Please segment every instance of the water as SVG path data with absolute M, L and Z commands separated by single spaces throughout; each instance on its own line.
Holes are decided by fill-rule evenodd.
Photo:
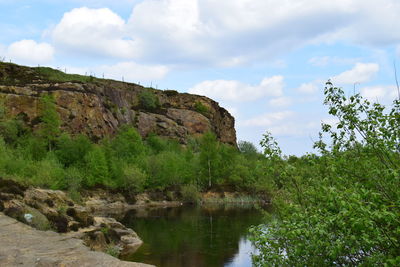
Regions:
M 123 224 L 135 230 L 145 243 L 136 252 L 123 260 L 127 260 L 147 263 L 162 267 L 197 266 L 207 266 L 244 267 L 251 266 L 251 254 L 255 249 L 247 238 L 249 226 L 260 224 L 263 216 L 260 210 L 247 206 L 214 206 L 201 207 L 187 206 L 172 208 L 132 210 L 121 220 Z

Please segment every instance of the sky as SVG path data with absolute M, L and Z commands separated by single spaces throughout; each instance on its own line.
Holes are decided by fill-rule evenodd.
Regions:
M 172 89 L 207 96 L 217 101 L 235 117 L 238 140 L 249 141 L 257 145 L 267 131 L 272 133 L 286 155 L 301 155 L 313 151 L 312 144 L 317 140 L 321 122 L 335 123 L 335 119 L 329 116 L 323 102 L 323 91 L 326 80 L 331 79 L 334 85 L 343 88 L 348 94 L 359 93 L 370 100 L 389 105 L 397 95 L 394 68 L 396 61 L 400 72 L 400 0 L 338 0 L 332 1 L 310 0 L 88 0 L 0 0 L 0 60 L 30 66 L 49 66 L 65 70 L 69 73 L 91 74 L 96 76 L 133 82 L 162 89 Z

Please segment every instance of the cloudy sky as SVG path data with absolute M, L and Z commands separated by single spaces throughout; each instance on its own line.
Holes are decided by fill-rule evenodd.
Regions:
M 71 73 L 91 73 L 97 76 L 134 82 L 163 89 L 169 89 L 209 96 L 218 102 L 235 116 L 238 139 L 258 143 L 266 131 L 270 131 L 277 139 L 285 154 L 301 154 L 312 151 L 312 144 L 317 138 L 321 121 L 333 122 L 322 103 L 324 83 L 329 79 L 349 93 L 358 92 L 375 101 L 387 104 L 396 95 L 393 63 L 397 60 L 400 70 L 400 0 L 338 0 L 332 1 L 310 0 L 83 0 L 0 0 L 0 59 L 30 66 L 44 65 L 64 69 Z

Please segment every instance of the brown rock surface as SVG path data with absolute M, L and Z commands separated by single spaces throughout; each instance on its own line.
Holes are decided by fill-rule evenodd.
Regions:
M 209 130 L 213 131 L 221 142 L 236 145 L 236 133 L 234 127 L 234 118 L 216 102 L 206 97 L 177 92 L 169 90 L 165 91 L 142 87 L 138 85 L 94 78 L 87 82 L 73 81 L 72 77 L 60 72 L 56 74 L 65 76 L 62 81 L 49 77 L 45 77 L 40 73 L 38 68 L 31 68 L 5 63 L 0 63 L 0 101 L 4 103 L 8 114 L 13 117 L 20 116 L 31 126 L 35 129 L 40 121 L 40 96 L 44 94 L 52 94 L 55 99 L 58 111 L 63 122 L 62 129 L 72 133 L 83 133 L 95 139 L 113 134 L 122 124 L 130 124 L 137 128 L 140 133 L 145 138 L 150 132 L 162 136 L 175 138 L 184 144 L 188 137 L 202 134 Z M 141 105 L 140 96 L 145 91 L 150 91 L 157 99 L 159 104 L 157 108 L 147 109 Z M 84 80 L 90 77 L 79 76 Z M 202 110 L 198 109 L 200 104 Z
M 82 240 L 69 237 L 68 236 L 49 231 L 38 231 L 11 218 L 0 212 L 0 266 L 83 266 L 114 266 L 118 267 L 121 266 L 144 267 L 149 265 L 138 263 L 122 261 L 104 253 L 92 251 L 87 247 L 83 245 Z

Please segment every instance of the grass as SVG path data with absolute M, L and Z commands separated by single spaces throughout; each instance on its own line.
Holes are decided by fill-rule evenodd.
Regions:
M 54 69 L 47 67 L 36 67 L 32 68 L 18 65 L 11 63 L 0 62 L 0 83 L 4 85 L 23 85 L 31 83 L 56 82 L 92 82 L 102 80 L 92 76 L 88 76 L 75 74 L 67 74 L 62 71 Z
M 231 196 L 229 195 L 230 196 L 218 197 L 212 197 L 202 198 L 202 203 L 208 204 L 215 203 L 221 204 L 236 203 L 240 204 L 241 203 L 259 203 L 263 201 L 259 198 L 254 196 L 246 195 Z
M 118 258 L 118 257 L 120 253 L 120 251 L 118 247 L 112 243 L 108 245 L 105 251 L 105 253 L 106 253 L 114 257 Z
M 92 76 L 87 76 L 75 74 L 67 74 L 59 70 L 57 70 L 47 67 L 35 67 L 37 68 L 32 68 L 45 80 L 57 82 L 92 82 L 96 80 L 98 79 Z

